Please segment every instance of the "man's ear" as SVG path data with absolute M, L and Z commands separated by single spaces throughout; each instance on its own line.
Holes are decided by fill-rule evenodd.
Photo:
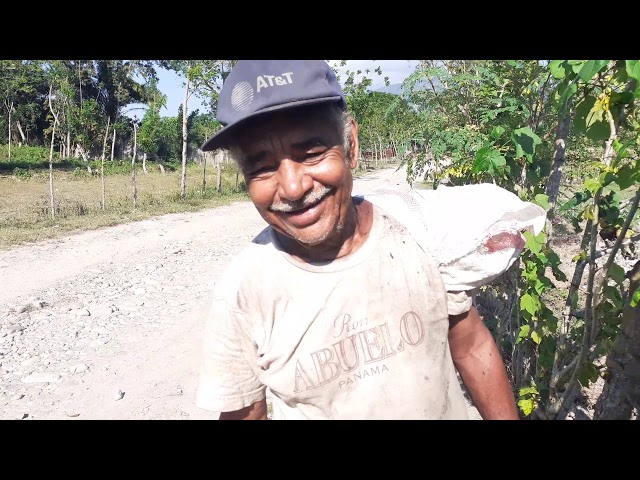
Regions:
M 354 118 L 352 116 L 351 121 L 352 128 L 351 129 L 351 150 L 349 158 L 349 165 L 352 170 L 356 168 L 358 164 L 359 154 L 358 131 L 358 126 Z

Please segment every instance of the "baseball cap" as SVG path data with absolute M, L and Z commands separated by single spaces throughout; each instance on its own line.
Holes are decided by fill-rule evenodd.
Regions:
M 217 119 L 224 127 L 210 137 L 200 148 L 204 151 L 214 150 L 223 146 L 230 132 L 247 120 L 266 113 L 307 105 L 328 102 L 337 102 L 344 111 L 346 107 L 345 97 L 333 71 L 325 60 L 239 60 L 229 74 L 219 94 Z

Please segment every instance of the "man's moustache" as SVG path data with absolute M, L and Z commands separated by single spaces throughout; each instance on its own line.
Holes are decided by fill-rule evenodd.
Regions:
M 327 195 L 332 192 L 333 189 L 329 187 L 323 187 L 323 188 L 309 193 L 300 200 L 295 202 L 277 202 L 270 205 L 269 210 L 277 212 L 282 212 L 286 213 L 306 208 L 320 201 Z

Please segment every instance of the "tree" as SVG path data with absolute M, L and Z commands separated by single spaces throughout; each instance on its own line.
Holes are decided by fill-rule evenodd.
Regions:
M 224 79 L 235 61 L 221 60 L 161 60 L 160 65 L 177 73 L 184 79 L 185 92 L 182 107 L 182 168 L 180 197 L 184 200 L 186 196 L 186 167 L 188 143 L 188 101 L 191 95 L 195 93 L 209 100 L 213 111 L 217 105 L 217 95 Z

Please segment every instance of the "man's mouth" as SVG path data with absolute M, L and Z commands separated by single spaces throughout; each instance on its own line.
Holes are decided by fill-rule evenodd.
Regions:
M 299 207 L 299 208 L 291 210 L 290 212 L 283 212 L 286 213 L 292 216 L 300 215 L 321 203 L 327 196 L 327 194 L 326 194 L 321 197 L 321 198 L 314 202 L 308 205 Z
M 292 215 L 300 215 L 321 203 L 329 194 L 333 192 L 332 188 L 326 187 L 322 190 L 310 193 L 300 204 L 290 204 L 278 203 L 271 206 L 270 210 L 277 213 Z

